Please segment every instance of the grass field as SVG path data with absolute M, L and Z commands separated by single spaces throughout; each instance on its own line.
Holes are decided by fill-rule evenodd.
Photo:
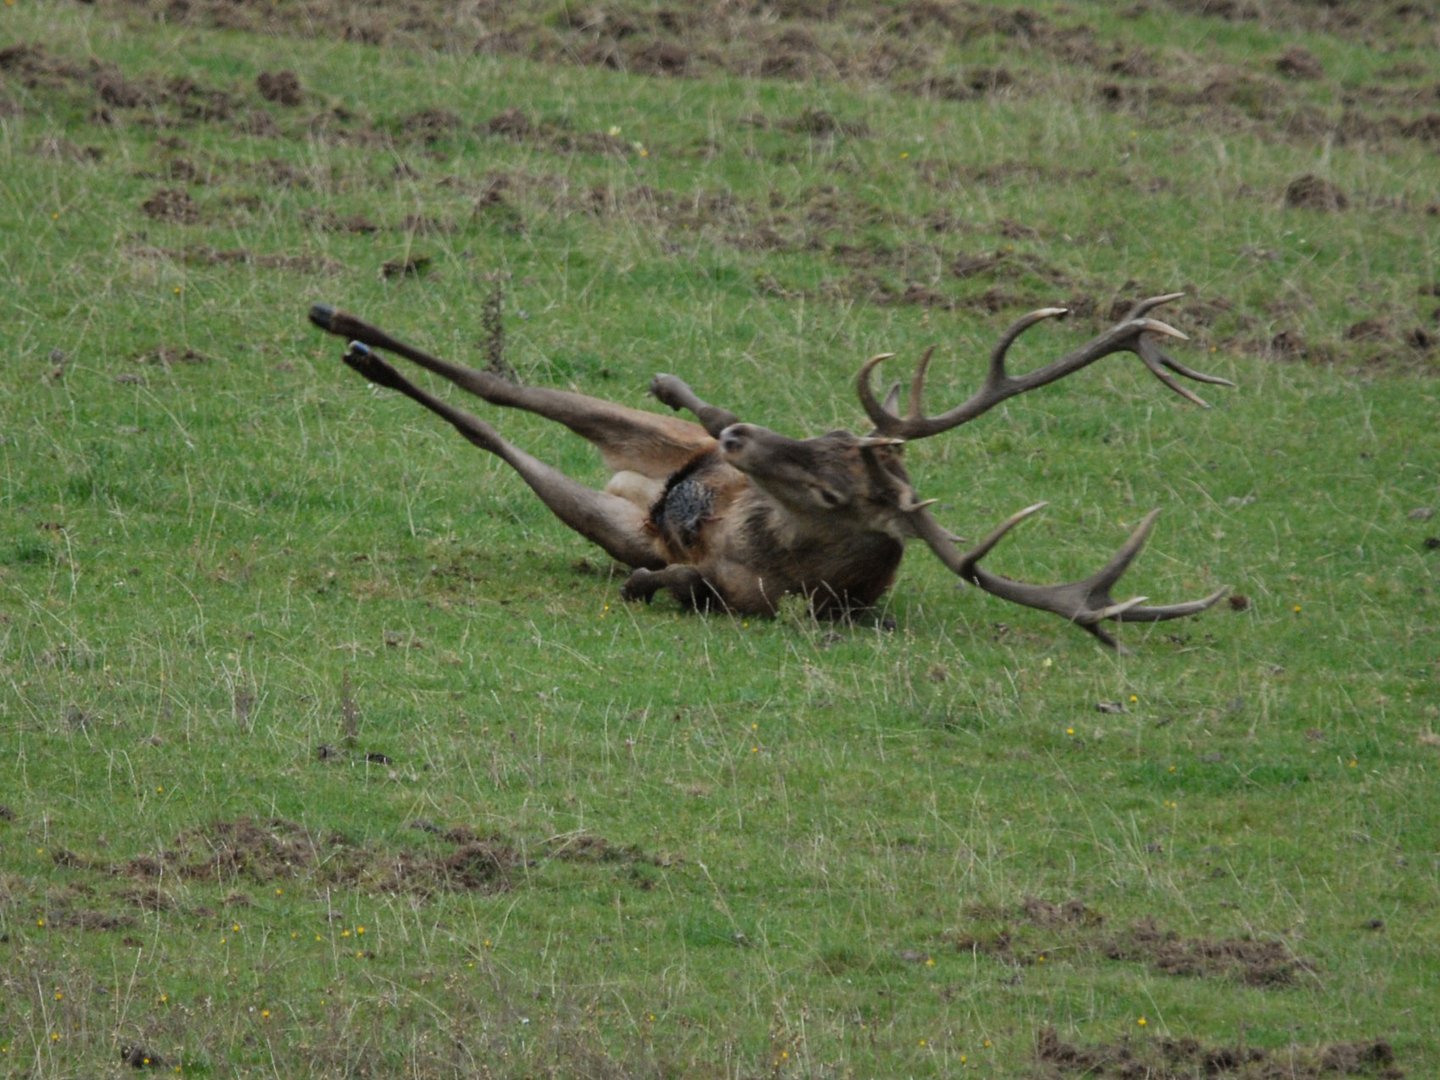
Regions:
M 1421 4 L 1033 2 L 505 5 L 16 1 L 0 8 L 0 263 L 6 283 L 0 454 L 0 1073 L 19 1076 L 186 1075 L 1424 1077 L 1440 1074 L 1440 436 L 1440 36 Z M 1038 365 L 1105 328 L 1136 297 L 1175 290 L 1180 360 L 1235 380 L 1192 408 L 1122 355 L 909 450 L 909 470 L 946 525 L 971 538 L 1031 501 L 1051 503 L 990 558 L 997 571 L 1048 582 L 1093 570 L 1152 506 L 1164 514 L 1126 586 L 1167 603 L 1229 585 L 1233 597 L 1198 619 L 1120 630 L 1134 655 L 1114 656 L 1065 623 L 967 589 L 917 547 L 879 617 L 855 626 L 816 625 L 798 604 L 768 622 L 622 603 L 623 572 L 553 519 L 510 472 L 401 398 L 366 387 L 304 318 L 311 302 L 333 302 L 445 356 L 642 407 L 651 374 L 670 370 L 743 417 L 796 436 L 865 424 L 851 382 L 865 356 L 938 346 L 929 395 L 937 408 L 971 393 L 996 335 L 1027 309 L 1066 304 L 1073 317 L 1029 332 L 1014 359 Z M 518 444 L 590 483 L 605 479 L 587 446 L 531 417 L 479 409 Z

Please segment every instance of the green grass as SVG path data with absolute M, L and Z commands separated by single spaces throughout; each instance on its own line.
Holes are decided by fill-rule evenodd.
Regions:
M 1440 727 L 1437 387 L 1435 143 L 1422 127 L 1440 71 L 1430 28 L 1366 11 L 1358 29 L 1305 6 L 1232 22 L 1159 3 L 1123 19 L 1092 2 L 1032 6 L 1039 30 L 898 31 L 899 5 L 855 5 L 829 22 L 794 11 L 736 36 L 704 18 L 668 32 L 648 5 L 616 5 L 640 30 L 611 40 L 556 10 L 505 15 L 515 46 L 478 54 L 424 2 L 409 21 L 327 5 L 281 6 L 265 31 L 249 6 L 50 5 L 4 7 L 5 39 L 37 48 L 0 54 L 0 269 L 8 285 L 0 454 L 0 1073 L 53 1076 L 121 1075 L 123 1047 L 139 1045 L 185 1075 L 1118 1075 L 1121 1048 L 1162 1076 L 1206 1075 L 1182 1040 L 1261 1054 L 1234 1075 L 1371 1072 L 1435 1073 Z M 1249 601 L 1184 623 L 1122 629 L 1136 655 L 1116 658 L 1064 623 L 975 594 L 915 549 L 878 624 L 831 628 L 789 607 L 774 622 L 695 617 L 618 600 L 619 575 L 506 472 L 401 399 L 368 390 L 303 318 L 310 302 L 336 302 L 443 355 L 484 363 L 483 304 L 499 275 L 506 295 L 506 357 L 524 378 L 643 406 L 649 375 L 670 370 L 744 417 L 797 436 L 862 423 L 850 381 L 865 356 L 938 343 L 931 406 L 969 394 L 995 335 L 1025 309 L 1066 302 L 1073 321 L 1036 328 L 1015 353 L 1037 364 L 1101 330 L 1118 300 L 1183 288 L 1168 317 L 1194 338 L 1176 356 L 1239 382 L 1196 411 L 1119 357 L 909 451 L 910 471 L 945 523 L 972 538 L 1030 501 L 1052 503 L 992 557 L 997 570 L 1052 581 L 1096 567 L 1151 506 L 1165 513 L 1127 584 L 1163 603 L 1228 585 Z M 665 78 L 573 62 L 597 39 L 629 52 L 666 40 L 693 49 L 691 78 Z M 585 446 L 531 417 L 490 417 L 517 443 L 589 482 L 605 478 Z M 1001 66 L 1014 82 L 968 101 L 918 92 L 921 79 Z M 1286 186 L 1311 173 L 1347 195 L 1342 211 L 1286 206 Z M 1324 66 L 1320 79 L 1284 79 L 1274 59 L 1299 42 Z M 264 100 L 258 74 L 295 72 L 301 104 Z M 343 38 L 344 20 L 389 35 L 385 49 Z M 1106 64 L 1138 51 L 1154 73 L 1117 76 Z M 491 119 L 515 107 L 531 127 L 495 133 Z M 426 273 L 385 277 L 382 265 L 418 256 Z M 1045 1052 L 1051 1028 L 1076 1056 Z

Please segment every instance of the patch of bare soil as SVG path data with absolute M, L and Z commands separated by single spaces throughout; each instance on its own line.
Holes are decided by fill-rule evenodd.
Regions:
M 378 892 L 404 892 L 424 895 L 450 891 L 501 891 L 510 888 L 513 876 L 529 863 L 511 844 L 497 837 L 471 837 L 438 851 L 380 851 L 352 844 L 340 834 L 318 835 L 293 822 L 281 819 L 259 820 L 238 817 L 180 833 L 168 847 L 108 868 L 111 873 L 152 886 L 135 892 L 136 902 L 145 907 L 165 905 L 158 892 L 161 881 L 209 882 L 229 886 L 299 880 Z
M 296 107 L 303 103 L 304 95 L 298 76 L 292 71 L 284 70 L 277 72 L 261 72 L 257 77 L 257 88 L 262 99 L 287 107 Z
M 134 358 L 136 362 L 144 364 L 154 364 L 168 368 L 181 364 L 196 365 L 210 363 L 210 358 L 188 347 L 160 345 L 137 354 Z
M 1166 974 L 1199 977 L 1225 977 L 1253 986 L 1278 987 L 1293 985 L 1304 975 L 1313 974 L 1314 968 L 1310 962 L 1296 956 L 1280 941 L 1237 938 L 1185 938 L 1173 931 L 1162 930 L 1153 920 L 1147 919 L 1112 937 L 1104 949 L 1104 955 L 1114 960 L 1143 962 Z
M 1324 68 L 1320 61 L 1304 47 L 1296 45 L 1289 48 L 1275 61 L 1275 69 L 1287 78 L 1309 80 L 1319 79 L 1324 76 Z
M 1062 1040 L 1054 1028 L 1044 1028 L 1036 1038 L 1035 1056 L 1046 1077 L 1079 1076 L 1120 1078 L 1124 1080 L 1193 1080 L 1204 1077 L 1232 1077 L 1236 1080 L 1312 1080 L 1332 1076 L 1404 1077 L 1404 1072 L 1396 1066 L 1393 1048 L 1385 1041 L 1341 1043 L 1317 1047 L 1289 1047 L 1277 1052 L 1246 1046 L 1208 1046 L 1192 1038 L 1123 1039 L 1107 1044 L 1080 1046 Z
M 444 830 L 417 822 L 418 831 L 435 834 L 435 842 L 421 849 L 387 850 L 353 843 L 340 834 L 321 835 L 285 819 L 242 818 L 218 821 L 180 833 L 169 846 L 118 864 L 106 864 L 72 855 L 67 865 L 100 870 L 135 883 L 121 895 L 144 910 L 165 910 L 175 903 L 165 888 L 165 882 L 213 883 L 229 888 L 289 881 L 360 889 L 368 892 L 425 895 L 448 892 L 502 892 L 514 887 L 541 861 L 664 867 L 679 861 L 672 857 L 648 855 L 637 847 L 616 845 L 586 832 L 557 837 L 528 846 L 496 834 L 461 828 Z
M 991 956 L 1012 964 L 1029 965 L 1061 947 L 1074 956 L 1088 951 L 1110 960 L 1145 963 L 1161 973 L 1180 976 L 1223 978 L 1254 986 L 1272 988 L 1289 986 L 1315 971 L 1311 962 L 1296 956 L 1280 941 L 1228 938 L 1187 938 L 1159 927 L 1151 918 L 1122 931 L 1103 931 L 1104 916 L 1076 898 L 1058 904 L 1038 898 L 1027 898 L 1018 908 L 1001 912 L 979 912 L 989 920 L 999 916 L 1000 930 L 981 934 L 962 933 L 947 935 L 946 941 L 958 951 Z
M 1293 180 L 1287 185 L 1284 195 L 1285 205 L 1289 207 L 1327 211 L 1337 211 L 1345 209 L 1349 204 L 1349 200 L 1342 190 L 1331 182 L 1312 174 L 1307 174 Z
M 153 220 L 173 222 L 184 224 L 197 224 L 201 218 L 200 208 L 187 190 L 172 188 L 157 189 L 141 205 L 142 212 Z
M 265 269 L 283 270 L 306 274 L 339 272 L 344 267 L 334 260 L 319 256 L 282 253 L 258 253 L 243 249 L 221 249 L 206 245 L 191 245 L 180 249 L 148 246 L 139 246 L 128 249 L 128 254 L 141 259 L 166 260 L 194 266 L 245 265 Z

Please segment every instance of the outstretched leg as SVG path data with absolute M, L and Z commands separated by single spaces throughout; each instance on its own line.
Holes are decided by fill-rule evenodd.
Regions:
M 499 457 L 514 468 L 551 511 L 567 525 L 605 550 L 615 559 L 633 568 L 658 569 L 666 564 L 649 529 L 647 510 L 629 499 L 586 487 L 507 442 L 492 427 L 465 411 L 456 408 L 412 384 L 366 346 L 355 341 L 343 357 L 347 364 L 371 382 L 400 392 L 451 423 L 469 442 Z
M 403 357 L 495 405 L 522 409 L 561 423 L 596 446 L 611 472 L 631 472 L 660 482 L 685 465 L 696 452 L 713 444 L 704 429 L 692 422 L 624 406 L 569 391 L 516 385 L 491 373 L 448 362 L 399 341 L 382 330 L 348 314 L 325 305 L 315 305 L 309 312 L 310 321 L 323 330 Z

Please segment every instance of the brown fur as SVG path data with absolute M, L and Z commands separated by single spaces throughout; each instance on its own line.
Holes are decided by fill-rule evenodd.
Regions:
M 604 491 L 587 489 L 514 447 L 489 425 L 415 386 L 368 349 L 353 347 L 346 360 L 369 379 L 403 393 L 449 421 L 472 443 L 506 460 L 559 518 L 635 570 L 623 588 L 626 598 L 647 599 L 667 588 L 687 607 L 720 608 L 742 614 L 773 614 L 784 595 L 806 595 L 817 615 L 835 618 L 875 604 L 892 585 L 909 531 L 901 505 L 913 496 L 896 446 L 872 446 L 845 431 L 797 441 L 753 425 L 729 423 L 732 415 L 695 401 L 711 428 L 563 391 L 517 386 L 486 372 L 463 368 L 419 354 L 417 362 L 491 403 L 524 409 L 560 422 L 595 445 L 614 475 Z

